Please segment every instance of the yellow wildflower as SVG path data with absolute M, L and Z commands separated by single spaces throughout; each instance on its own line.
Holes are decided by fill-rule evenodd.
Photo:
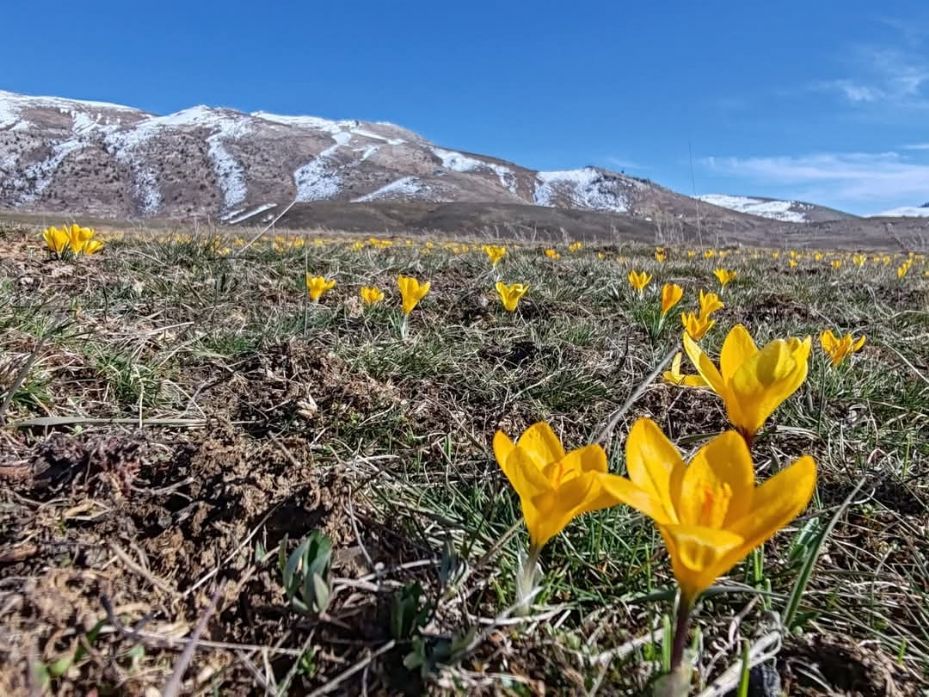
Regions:
M 52 226 L 45 229 L 43 233 L 43 238 L 47 249 L 60 257 L 68 247 L 70 242 L 70 237 L 67 229 L 62 229 Z
M 666 315 L 673 307 L 679 303 L 683 296 L 683 288 L 677 284 L 667 283 L 663 285 L 661 292 L 661 314 Z
M 866 341 L 866 337 L 862 336 L 856 339 L 849 333 L 842 337 L 837 337 L 831 330 L 827 329 L 820 336 L 820 342 L 824 352 L 826 353 L 834 367 L 839 365 L 851 354 L 859 351 L 864 345 Z
M 676 448 L 653 421 L 641 418 L 633 426 L 626 442 L 626 462 L 629 478 L 613 476 L 604 479 L 602 485 L 611 496 L 633 507 L 654 520 L 666 544 L 674 573 L 682 592 L 682 605 L 687 609 L 701 592 L 797 516 L 809 503 L 816 484 L 816 465 L 811 457 L 803 456 L 759 486 L 755 485 L 754 468 L 746 442 L 734 431 L 723 432 L 701 448 L 687 465 Z
M 681 320 L 686 334 L 695 340 L 699 340 L 703 338 L 710 329 L 714 326 L 715 322 L 707 315 L 690 312 L 681 313 Z
M 560 440 L 547 423 L 539 422 L 529 427 L 515 443 L 501 430 L 495 434 L 493 445 L 496 460 L 519 497 L 523 515 L 533 549 L 539 549 L 565 528 L 572 519 L 584 513 L 615 505 L 617 500 L 603 492 L 603 481 L 609 478 L 606 454 L 600 445 L 589 445 L 566 453 Z
M 312 301 L 318 302 L 321 296 L 333 288 L 337 284 L 334 279 L 329 280 L 322 276 L 311 276 L 306 273 L 305 281 L 307 290 Z
M 365 305 L 371 306 L 381 302 L 384 298 L 384 292 L 377 287 L 367 286 L 362 286 L 359 292 L 361 298 Z
M 482 248 L 494 268 L 501 260 L 502 260 L 506 253 L 506 247 L 503 246 L 486 244 Z
M 724 401 L 729 421 L 749 443 L 773 411 L 800 387 L 807 377 L 811 337 L 802 340 L 795 338 L 773 340 L 759 350 L 745 327 L 737 324 L 729 333 L 723 343 L 718 368 L 687 333 L 683 338 L 684 348 L 697 371 Z
M 506 311 L 513 313 L 517 308 L 519 301 L 528 290 L 530 286 L 520 283 L 507 284 L 499 280 L 495 285 L 496 290 Z
M 699 314 L 703 317 L 708 317 L 719 310 L 725 308 L 723 303 L 715 292 L 705 292 L 701 289 L 698 294 L 699 304 Z
M 717 268 L 713 272 L 721 287 L 725 287 L 737 277 L 737 273 L 734 271 L 721 268 Z
M 404 314 L 409 315 L 417 305 L 429 292 L 431 286 L 430 282 L 420 283 L 416 278 L 400 275 L 397 280 L 398 287 L 400 291 L 402 299 L 402 307 Z
M 652 280 L 652 276 L 646 272 L 638 272 L 632 269 L 627 276 L 629 284 L 641 295 Z

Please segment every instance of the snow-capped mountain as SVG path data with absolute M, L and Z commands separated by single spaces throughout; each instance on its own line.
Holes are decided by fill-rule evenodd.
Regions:
M 918 218 L 929 217 L 929 202 L 919 206 L 907 206 L 891 209 L 874 215 L 869 217 L 895 217 Z
M 830 220 L 838 220 L 854 217 L 845 213 L 806 202 L 755 197 L 739 196 L 720 194 L 708 194 L 695 197 L 704 202 L 716 206 L 743 213 L 783 222 L 800 223 L 824 222 Z
M 402 201 L 510 203 L 650 216 L 659 202 L 668 211 L 669 198 L 685 198 L 644 180 L 594 167 L 562 171 L 537 171 L 491 157 L 439 147 L 411 131 L 389 123 L 278 115 L 260 111 L 249 114 L 229 109 L 198 106 L 163 116 L 120 105 L 50 97 L 36 97 L 0 91 L 0 207 L 117 216 L 171 216 L 208 215 L 230 223 L 258 220 L 291 202 L 353 202 Z

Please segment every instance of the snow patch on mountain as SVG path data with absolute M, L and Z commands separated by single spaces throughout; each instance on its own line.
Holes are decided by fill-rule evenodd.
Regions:
M 513 171 L 508 167 L 495 163 L 488 162 L 471 157 L 458 152 L 436 147 L 431 147 L 433 154 L 440 159 L 444 168 L 457 172 L 492 171 L 497 175 L 502 185 L 515 194 L 517 183 Z
M 334 144 L 325 149 L 315 158 L 294 171 L 294 180 L 297 191 L 297 202 L 305 202 L 335 198 L 341 192 L 342 180 L 338 172 L 339 166 L 332 157 L 339 148 L 349 144 L 352 138 L 352 133 L 340 130 L 329 132 Z
M 868 217 L 929 217 L 929 207 L 923 206 L 916 207 L 912 206 L 905 206 L 892 209 L 875 214 Z
M 429 190 L 417 177 L 409 176 L 394 181 L 387 184 L 374 191 L 352 200 L 355 202 L 365 202 L 383 199 L 398 199 L 416 197 Z
M 268 121 L 285 125 L 293 126 L 321 131 L 331 134 L 336 134 L 348 129 L 357 122 L 347 121 L 340 122 L 312 116 L 303 116 L 281 115 L 261 111 L 251 113 L 252 116 Z
M 378 152 L 381 146 L 379 145 L 375 145 L 362 148 L 356 148 L 355 151 L 358 152 L 362 152 L 360 160 L 362 162 L 366 161 L 372 156 Z
M 86 143 L 74 139 L 59 142 L 53 146 L 51 155 L 44 160 L 32 164 L 26 167 L 22 179 L 28 182 L 33 182 L 31 191 L 24 192 L 20 199 L 20 203 L 30 203 L 36 200 L 48 187 L 51 183 L 53 175 L 64 160 L 68 155 L 86 146 Z
M 234 141 L 248 135 L 251 130 L 247 118 L 233 113 L 227 113 L 204 106 L 197 106 L 165 116 L 151 116 L 124 130 L 107 129 L 105 140 L 109 150 L 114 154 L 118 161 L 129 166 L 140 207 L 144 212 L 150 214 L 156 212 L 161 204 L 161 195 L 157 185 L 157 178 L 151 168 L 146 166 L 145 147 L 155 137 L 167 130 L 195 128 L 209 129 L 212 133 L 206 138 L 208 158 L 222 194 L 225 208 L 230 209 L 244 201 L 247 196 L 247 183 L 244 168 L 226 147 L 227 141 Z
M 351 131 L 352 134 L 371 139 L 378 140 L 385 142 L 389 145 L 396 146 L 404 144 L 406 141 L 401 138 L 391 138 L 360 128 L 352 128 Z
M 234 224 L 242 222 L 271 209 L 277 207 L 278 203 L 266 203 L 249 210 L 240 209 L 236 211 L 231 215 L 224 216 L 221 220 L 229 224 Z
M 719 194 L 708 194 L 695 197 L 706 203 L 739 212 L 784 222 L 805 223 L 809 221 L 803 211 L 812 206 L 796 201 L 759 199 L 750 197 Z
M 307 202 L 335 198 L 341 191 L 341 178 L 338 173 L 329 169 L 330 160 L 324 156 L 320 156 L 300 167 L 294 171 L 294 181 L 297 191 L 296 198 L 298 202 Z
M 622 186 L 636 186 L 624 180 L 606 176 L 600 171 L 590 167 L 575 170 L 541 171 L 536 173 L 536 188 L 534 194 L 535 205 L 550 207 L 556 206 L 556 199 L 560 196 L 565 197 L 573 206 L 598 210 L 608 210 L 616 212 L 628 212 L 629 206 L 627 198 L 618 188 Z

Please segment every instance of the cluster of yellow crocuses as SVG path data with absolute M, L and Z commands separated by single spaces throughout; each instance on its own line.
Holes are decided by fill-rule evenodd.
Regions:
M 401 304 L 404 315 L 409 315 L 419 303 L 430 291 L 431 285 L 429 281 L 421 282 L 414 277 L 400 275 L 397 279 L 397 284 L 401 297 Z M 322 276 L 312 276 L 308 273 L 305 278 L 305 284 L 309 297 L 314 303 L 318 303 L 322 296 L 336 286 L 336 281 Z M 359 295 L 363 303 L 368 306 L 375 305 L 383 301 L 385 297 L 384 291 L 374 286 L 362 286 L 359 291 Z
M 397 284 L 400 294 L 403 313 L 408 316 L 429 292 L 431 287 L 430 281 L 422 282 L 413 277 L 400 275 L 397 279 Z M 527 293 L 529 286 L 521 283 L 507 284 L 499 280 L 494 286 L 506 311 L 515 312 L 522 297 Z M 314 303 L 318 303 L 325 294 L 336 286 L 336 281 L 322 276 L 306 274 L 305 283 L 308 295 Z M 385 297 L 384 291 L 374 286 L 362 286 L 359 290 L 359 296 L 364 304 L 368 306 L 379 304 Z
M 689 336 L 683 335 L 684 349 L 698 373 L 688 385 L 708 387 L 722 399 L 732 428 L 709 440 L 686 464 L 678 449 L 652 420 L 643 417 L 633 424 L 626 441 L 626 477 L 610 473 L 605 449 L 595 443 L 567 452 L 550 426 L 542 421 L 531 426 L 515 441 L 499 430 L 493 440 L 495 458 L 518 496 L 530 541 L 529 564 L 535 569 L 540 549 L 579 515 L 624 503 L 652 519 L 662 535 L 680 591 L 678 632 L 687 632 L 687 620 L 696 599 L 711 584 L 798 515 L 810 501 L 816 484 L 816 468 L 812 457 L 803 456 L 757 487 L 750 450 L 754 437 L 775 409 L 795 392 L 807 377 L 811 338 L 775 339 L 759 349 L 745 327 L 738 325 L 726 336 L 717 366 Z M 684 642 L 678 635 L 672 666 L 679 668 Z
M 58 258 L 62 258 L 69 253 L 75 255 L 93 255 L 102 249 L 105 243 L 95 238 L 95 229 L 73 224 L 69 226 L 65 225 L 61 227 L 49 226 L 43 232 L 43 238 L 46 248 Z

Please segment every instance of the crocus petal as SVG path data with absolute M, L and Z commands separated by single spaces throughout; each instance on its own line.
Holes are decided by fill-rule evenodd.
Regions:
M 616 475 L 606 474 L 601 477 L 601 485 L 605 493 L 611 497 L 615 502 L 623 503 L 637 510 L 643 514 L 651 518 L 659 525 L 673 524 L 675 520 L 666 509 L 662 501 L 637 486 L 627 478 Z
M 676 520 L 675 510 L 671 498 L 671 482 L 673 472 L 684 468 L 684 464 L 678 451 L 654 422 L 646 417 L 636 421 L 629 433 L 626 445 L 626 464 L 630 480 L 651 498 L 660 503 L 665 512 L 665 518 Z
M 837 339 L 831 330 L 827 329 L 821 333 L 820 338 L 821 345 L 826 353 L 831 354 L 835 347 L 838 341 Z
M 684 348 L 691 362 L 694 366 L 698 373 L 715 392 L 725 399 L 726 393 L 726 389 L 725 384 L 721 375 L 712 361 L 702 350 L 697 343 L 693 340 L 685 333 L 683 337 L 683 342 Z
M 537 422 L 525 430 L 518 440 L 517 445 L 522 450 L 532 459 L 540 470 L 548 464 L 562 460 L 565 456 L 565 452 L 560 440 L 548 424 L 544 422 Z
M 755 490 L 751 509 L 731 525 L 730 530 L 745 539 L 746 543 L 750 545 L 749 550 L 769 539 L 779 529 L 795 518 L 808 504 L 815 490 L 816 478 L 816 467 L 813 458 L 809 456 L 803 456 L 762 484 Z
M 501 468 L 521 500 L 532 500 L 544 493 L 551 492 L 554 488 L 533 459 L 522 448 L 517 445 L 508 456 L 505 462 L 501 463 Z
M 743 325 L 739 324 L 730 330 L 724 341 L 720 355 L 719 363 L 720 373 L 725 381 L 729 381 L 739 367 L 757 353 L 758 349 L 747 329 Z
M 502 431 L 497 431 L 493 439 L 493 450 L 498 464 L 503 468 L 509 456 L 516 447 L 515 443 Z
M 754 468 L 749 450 L 743 438 L 736 431 L 727 431 L 713 439 L 699 450 L 685 469 L 675 472 L 671 481 L 672 499 L 681 524 L 699 525 L 717 528 L 728 527 L 732 521 L 741 519 L 752 507 L 754 491 Z
M 678 525 L 661 526 L 661 531 L 670 555 L 673 571 L 686 598 L 694 599 L 720 576 L 726 573 L 736 562 L 729 563 L 728 559 L 744 547 L 744 539 L 733 532 L 698 526 Z
M 561 459 L 548 465 L 543 471 L 549 480 L 562 483 L 588 472 L 596 472 L 605 473 L 608 469 L 606 453 L 600 445 L 592 444 L 569 452 Z

